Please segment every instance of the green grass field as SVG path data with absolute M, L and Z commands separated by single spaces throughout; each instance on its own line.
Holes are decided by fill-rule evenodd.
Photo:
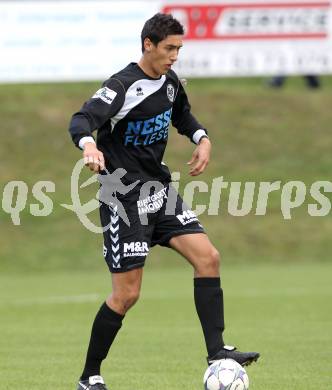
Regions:
M 252 348 L 259 350 L 262 355 L 261 360 L 247 369 L 253 390 L 313 390 L 330 388 L 332 367 L 332 313 L 329 308 L 332 296 L 331 283 L 332 266 L 327 264 L 297 266 L 250 264 L 235 266 L 224 265 L 223 277 L 226 305 L 226 340 L 248 350 Z M 110 289 L 110 278 L 105 268 L 105 272 L 46 273 L 42 275 L 0 276 L 0 313 L 1 323 L 0 366 L 1 390 L 25 389 L 38 390 L 55 388 L 61 390 L 74 389 L 77 377 L 80 373 L 90 329 L 90 324 L 100 304 Z M 195 313 L 192 295 L 192 278 L 190 267 L 185 265 L 167 268 L 153 265 L 153 254 L 145 271 L 141 299 L 128 315 L 112 349 L 111 355 L 103 367 L 103 374 L 111 389 L 132 390 L 187 390 L 202 389 L 202 378 L 205 367 L 205 351 L 199 323 Z
M 222 197 L 219 216 L 209 216 L 204 213 L 200 218 L 213 242 L 222 254 L 223 270 L 222 274 L 226 303 L 226 341 L 245 349 L 257 349 L 262 355 L 260 363 L 248 368 L 252 390 L 324 390 L 331 387 L 332 371 L 332 314 L 331 309 L 332 279 L 332 225 L 331 212 L 325 217 L 308 216 L 308 204 L 314 202 L 308 190 L 316 180 L 331 181 L 332 153 L 331 123 L 332 77 L 323 77 L 323 89 L 309 92 L 300 78 L 291 78 L 282 91 L 269 90 L 261 79 L 190 80 L 187 88 L 195 114 L 208 128 L 213 144 L 212 160 L 206 172 L 199 178 L 211 186 L 213 178 L 223 176 L 226 181 L 303 181 L 308 189 L 304 204 L 292 213 L 292 220 L 284 220 L 280 208 L 280 192 L 272 194 L 265 217 L 254 216 L 254 210 L 244 217 L 233 217 L 227 211 L 227 201 Z M 25 181 L 29 190 L 26 206 L 20 214 L 21 225 L 14 226 L 9 215 L 0 209 L 0 390 L 74 389 L 81 370 L 92 320 L 96 311 L 111 288 L 110 279 L 101 255 L 102 239 L 83 227 L 75 214 L 61 207 L 62 203 L 71 203 L 70 176 L 75 163 L 81 154 L 71 143 L 67 131 L 70 116 L 99 87 L 99 83 L 71 84 L 0 85 L 1 142 L 0 147 L 0 195 L 8 182 L 15 180 Z M 191 271 L 174 252 L 156 247 L 148 258 L 141 299 L 128 316 L 103 371 L 111 390 L 202 389 L 201 381 L 205 367 L 203 338 L 193 305 Z M 186 165 L 194 146 L 172 130 L 165 159 L 172 171 L 181 171 L 180 194 L 190 179 Z M 30 203 L 38 203 L 32 195 L 32 186 L 39 180 L 53 181 L 56 192 L 48 194 L 54 203 L 52 213 L 46 217 L 33 217 L 30 212 Z M 82 195 L 86 201 L 95 195 L 97 186 L 89 186 Z M 207 193 L 196 194 L 194 205 L 207 201 Z M 97 222 L 98 214 L 94 211 L 91 218 Z

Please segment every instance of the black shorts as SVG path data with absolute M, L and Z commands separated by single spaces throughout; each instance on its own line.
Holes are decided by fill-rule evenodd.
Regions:
M 172 237 L 191 233 L 204 233 L 204 230 L 197 217 L 188 207 L 171 184 L 165 184 L 158 188 L 152 187 L 143 195 L 142 186 L 138 186 L 125 195 L 117 195 L 116 200 L 108 204 L 100 203 L 100 215 L 104 239 L 103 254 L 110 271 L 115 273 L 124 272 L 144 266 L 145 260 L 150 248 L 156 245 L 169 246 L 169 242 Z

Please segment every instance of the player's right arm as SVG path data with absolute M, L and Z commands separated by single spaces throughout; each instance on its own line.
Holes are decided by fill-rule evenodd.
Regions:
M 82 107 L 78 112 L 73 115 L 70 123 L 69 130 L 73 141 L 76 146 L 83 150 L 83 155 L 85 163 L 92 171 L 97 172 L 105 168 L 105 163 L 103 153 L 98 150 L 92 132 L 97 129 L 98 129 L 105 124 L 107 120 L 116 115 L 124 103 L 125 95 L 125 91 L 121 82 L 115 78 L 111 78 L 104 83 L 102 88 L 97 91 Z

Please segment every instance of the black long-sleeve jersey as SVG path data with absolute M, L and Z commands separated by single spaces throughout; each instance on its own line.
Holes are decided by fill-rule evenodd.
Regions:
M 188 99 L 183 87 L 174 71 L 170 70 L 167 74 L 155 79 L 148 76 L 143 71 L 136 63 L 131 63 L 125 68 L 105 81 L 102 87 L 83 106 L 80 111 L 74 114 L 71 121 L 69 131 L 76 146 L 81 147 L 83 141 L 92 136 L 92 132 L 97 129 L 97 147 L 104 155 L 106 167 L 110 173 L 121 167 L 127 171 L 124 182 L 157 180 L 164 182 L 170 181 L 170 173 L 168 168 L 162 161 L 167 141 L 170 121 L 179 133 L 187 136 L 196 144 L 207 131 L 202 127 L 191 113 Z

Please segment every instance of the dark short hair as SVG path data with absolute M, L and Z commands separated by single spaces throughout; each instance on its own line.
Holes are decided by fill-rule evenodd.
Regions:
M 142 30 L 141 34 L 142 52 L 144 52 L 144 39 L 149 38 L 153 44 L 157 46 L 158 43 L 163 40 L 169 35 L 184 35 L 184 28 L 181 23 L 170 14 L 157 13 L 151 18 L 146 21 Z

